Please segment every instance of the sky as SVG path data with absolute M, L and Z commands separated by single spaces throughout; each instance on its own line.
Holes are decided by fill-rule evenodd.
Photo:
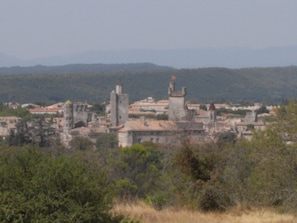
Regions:
M 205 47 L 217 48 L 236 47 L 260 48 L 290 46 L 297 46 L 297 31 L 296 27 L 297 17 L 297 0 L 292 0 L 0 0 L 0 52 L 24 59 L 66 55 L 87 51 L 100 50 L 147 49 L 195 49 Z

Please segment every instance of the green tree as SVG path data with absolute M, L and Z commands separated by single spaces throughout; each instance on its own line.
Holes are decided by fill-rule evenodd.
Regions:
M 230 131 L 225 132 L 221 133 L 218 136 L 217 144 L 218 143 L 220 145 L 228 143 L 234 143 L 236 141 L 237 137 L 235 133 Z
M 90 111 L 94 112 L 100 115 L 104 115 L 105 113 L 105 104 L 99 104 L 95 103 L 90 109 Z
M 221 170 L 221 163 L 223 163 L 224 156 L 219 147 L 216 144 L 212 143 L 211 144 L 199 145 L 183 144 L 176 152 L 174 156 L 172 171 L 173 183 L 175 185 L 178 196 L 177 202 L 181 204 L 195 209 L 199 208 L 204 211 L 221 210 L 225 210 L 230 204 L 230 199 L 224 188 L 218 183 Z
M 263 105 L 258 109 L 256 111 L 257 114 L 269 113 L 269 111 L 265 105 Z
M 88 139 L 89 138 L 78 136 L 75 137 L 71 140 L 69 144 L 71 149 L 75 150 L 86 151 L 92 149 L 94 144 L 93 143 L 93 142 Z
M 207 111 L 207 106 L 204 104 L 200 104 L 199 107 L 199 109 Z
M 1 103 L 0 104 L 0 116 L 15 116 L 25 118 L 23 117 L 28 117 L 30 116 L 30 112 L 27 109 L 19 107 L 15 109 L 11 108 L 10 108 L 7 106 Z
M 16 132 L 11 132 L 11 134 L 9 138 L 9 144 L 15 146 L 19 146 L 27 144 L 33 144 L 37 145 L 41 147 L 49 146 L 49 145 L 57 142 L 57 137 L 55 129 L 51 127 L 51 123 L 47 121 L 46 120 L 44 116 L 34 116 L 30 117 L 24 118 L 19 121 L 16 126 Z
M 30 148 L 17 151 L 7 155 L 2 155 L 0 159 L 0 187 L 1 191 L 0 196 L 1 201 L 0 210 L 0 222 L 7 222 L 107 222 L 120 222 L 124 216 L 115 216 L 111 214 L 113 193 L 111 189 L 111 185 L 107 184 L 105 175 L 95 163 L 85 161 L 84 157 L 75 154 L 69 155 L 61 155 L 57 157 L 52 154 L 46 153 L 39 149 Z
M 297 143 L 297 123 L 296 119 L 297 115 L 297 103 L 291 100 L 288 105 L 280 108 L 277 112 L 277 122 L 271 125 L 264 131 L 259 131 L 255 133 L 251 143 L 253 144 L 254 150 L 254 157 L 257 157 L 257 164 L 253 170 L 251 177 L 249 179 L 250 193 L 250 197 L 256 201 L 264 205 L 272 205 L 286 207 L 297 208 L 297 202 L 294 201 L 297 197 L 297 185 L 296 181 L 297 173 Z
M 100 133 L 96 140 L 96 146 L 98 150 L 114 148 L 117 147 L 118 143 L 118 139 L 116 134 L 114 133 Z
M 168 120 L 168 115 L 166 114 L 157 114 L 156 117 L 157 120 Z
M 145 146 L 141 144 L 135 144 L 135 145 L 121 149 L 119 155 L 118 160 L 114 167 L 114 173 L 116 176 L 117 181 L 116 182 L 120 196 L 123 201 L 128 201 L 133 200 L 137 198 L 146 198 L 150 193 L 158 188 L 158 184 L 160 180 L 161 174 L 162 165 L 161 160 L 161 153 L 159 149 L 155 146 Z

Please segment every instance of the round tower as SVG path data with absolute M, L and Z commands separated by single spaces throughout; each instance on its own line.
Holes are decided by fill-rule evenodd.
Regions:
M 64 125 L 63 132 L 67 134 L 69 133 L 69 132 L 73 127 L 73 105 L 71 101 L 69 100 L 67 100 L 64 105 Z

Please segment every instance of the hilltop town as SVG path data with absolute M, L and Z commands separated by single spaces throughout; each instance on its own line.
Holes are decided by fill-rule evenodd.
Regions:
M 180 90 L 176 89 L 176 77 L 172 75 L 172 80 L 168 83 L 168 100 L 156 100 L 152 97 L 148 97 L 142 100 L 131 103 L 128 94 L 124 93 L 124 87 L 122 83 L 116 84 L 115 88 L 110 94 L 110 103 L 105 105 L 105 115 L 100 115 L 92 111 L 92 105 L 85 102 L 73 102 L 70 100 L 44 107 L 42 107 L 32 104 L 23 104 L 22 107 L 28 108 L 29 112 L 34 115 L 54 115 L 53 119 L 48 120 L 52 131 L 52 135 L 57 138 L 66 146 L 76 137 L 85 137 L 94 142 L 101 134 L 112 134 L 117 136 L 117 143 L 119 147 L 131 146 L 131 145 L 148 141 L 150 142 L 164 144 L 176 144 L 186 141 L 193 143 L 215 142 L 218 138 L 228 134 L 238 138 L 244 137 L 249 139 L 252 135 L 255 129 L 264 129 L 267 124 L 266 119 L 258 118 L 258 112 L 262 105 L 258 103 L 253 106 L 243 107 L 235 106 L 231 106 L 227 104 L 216 104 L 212 102 L 208 104 L 200 104 L 184 100 L 187 94 L 187 88 L 183 86 Z M 0 135 L 4 139 L 13 134 L 15 135 L 19 130 L 16 125 L 22 120 L 18 117 L 1 117 Z M 246 111 L 244 117 L 240 116 L 224 114 L 216 114 L 219 109 L 231 110 L 229 111 L 242 110 Z M 273 111 L 274 107 L 265 107 L 268 112 L 260 115 L 265 117 L 273 115 Z M 16 109 L 19 105 L 15 103 L 10 103 L 9 106 Z

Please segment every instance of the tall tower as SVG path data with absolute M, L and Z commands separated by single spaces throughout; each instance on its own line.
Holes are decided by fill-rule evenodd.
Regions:
M 77 102 L 73 103 L 73 126 L 75 127 L 77 126 L 75 126 L 77 122 L 82 122 L 83 124 L 83 126 L 87 126 L 88 122 L 88 116 L 87 107 L 87 103 L 81 102 Z
M 185 105 L 186 88 L 184 87 L 183 86 L 181 91 L 176 91 L 175 88 L 175 76 L 172 76 L 172 80 L 169 84 L 168 92 L 169 98 L 169 113 L 168 111 L 169 120 L 176 120 L 176 121 L 180 120 L 186 116 Z
M 111 125 L 114 126 L 123 125 L 126 121 L 128 118 L 128 113 L 129 99 L 128 94 L 124 94 L 122 93 L 123 85 L 120 83 L 116 85 L 116 89 L 112 91 L 110 96 L 111 112 Z
M 64 122 L 63 131 L 65 134 L 69 134 L 69 132 L 72 128 L 73 130 L 73 105 L 71 101 L 69 100 L 67 100 L 64 105 Z
M 216 120 L 216 110 L 215 106 L 213 102 L 211 102 L 209 106 L 208 113 L 209 111 L 209 121 L 211 122 L 215 122 Z

